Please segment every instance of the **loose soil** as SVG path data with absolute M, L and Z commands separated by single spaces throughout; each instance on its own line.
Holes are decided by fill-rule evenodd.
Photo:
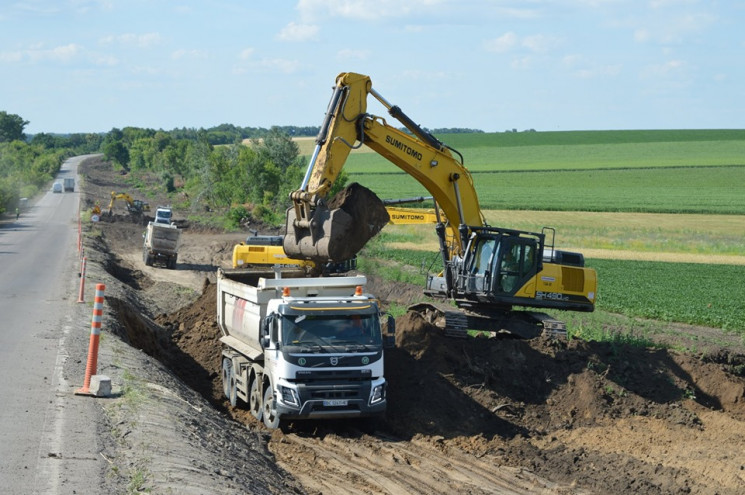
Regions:
M 199 432 L 205 445 L 238 424 L 256 437 L 239 447 L 256 450 L 260 455 L 221 456 L 209 450 L 202 461 L 220 463 L 225 472 L 240 473 L 267 469 L 267 461 L 280 481 L 267 479 L 265 485 L 244 485 L 249 492 L 366 493 L 467 493 L 742 494 L 745 486 L 745 355 L 741 343 L 724 348 L 709 346 L 699 355 L 625 344 L 539 338 L 530 341 L 492 338 L 452 339 L 411 311 L 396 320 L 396 347 L 386 352 L 389 406 L 385 420 L 376 424 L 359 421 L 292 422 L 281 430 L 269 431 L 251 417 L 245 405 L 230 407 L 223 396 L 220 375 L 220 333 L 216 324 L 215 269 L 229 265 L 232 246 L 245 238 L 246 232 L 224 233 L 183 222 L 183 243 L 176 271 L 144 266 L 141 255 L 142 223 L 133 222 L 123 211 L 93 226 L 86 245 L 99 252 L 102 266 L 125 296 L 106 301 L 115 314 L 114 331 L 126 342 L 160 361 L 190 390 L 204 397 L 219 419 L 194 411 L 192 418 L 180 413 L 175 420 L 202 423 Z M 85 178 L 81 202 L 85 209 L 106 198 L 112 189 L 126 189 L 125 178 L 97 159 L 90 159 L 80 169 Z M 420 297 L 420 288 L 369 278 L 369 291 L 381 297 L 384 306 L 407 303 Z M 718 334 L 719 330 L 684 327 L 691 333 Z M 187 212 L 174 211 L 177 219 Z

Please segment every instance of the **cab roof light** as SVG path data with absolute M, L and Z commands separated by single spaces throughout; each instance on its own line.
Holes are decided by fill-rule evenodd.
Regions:
M 283 297 L 289 297 L 290 295 L 290 288 L 286 286 L 286 287 L 283 288 L 283 292 L 282 293 Z
M 362 290 L 362 286 L 361 285 L 357 285 L 355 291 L 355 296 L 362 296 L 363 294 Z

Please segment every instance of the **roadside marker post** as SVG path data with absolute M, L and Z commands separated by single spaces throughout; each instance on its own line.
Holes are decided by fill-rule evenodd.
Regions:
M 94 301 L 91 326 L 91 331 L 86 369 L 83 387 L 75 391 L 75 395 L 98 395 L 90 392 L 91 376 L 96 375 L 97 367 L 98 351 L 103 311 L 105 284 L 97 284 Z
M 86 257 L 82 258 L 80 273 L 80 277 L 79 296 L 77 302 L 80 303 L 84 303 L 84 291 L 85 279 L 86 261 Z

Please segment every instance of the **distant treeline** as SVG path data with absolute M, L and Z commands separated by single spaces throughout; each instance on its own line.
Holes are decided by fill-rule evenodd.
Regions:
M 149 172 L 161 179 L 158 184 L 181 201 L 182 207 L 194 210 L 198 207 L 225 211 L 235 222 L 246 216 L 271 217 L 284 209 L 288 193 L 301 183 L 305 165 L 292 138 L 317 136 L 320 128 L 315 126 L 240 127 L 228 123 L 209 128 L 181 128 L 168 131 L 133 127 L 115 128 L 106 133 L 75 133 L 65 134 L 41 133 L 27 136 L 24 131 L 29 122 L 17 115 L 0 112 L 0 213 L 15 209 L 21 197 L 32 197 L 47 186 L 57 173 L 65 159 L 80 154 L 101 153 L 116 167 L 137 177 L 140 172 Z M 430 131 L 441 134 L 482 132 L 474 129 L 449 128 Z M 334 189 L 341 188 L 347 179 L 343 170 Z M 246 140 L 252 140 L 251 146 L 240 145 Z
M 196 140 L 202 139 L 213 145 L 221 145 L 237 143 L 247 139 L 260 139 L 272 132 L 279 132 L 290 137 L 314 137 L 319 133 L 320 127 L 316 126 L 274 126 L 268 129 L 261 127 L 242 127 L 229 124 L 222 124 L 209 128 L 177 128 L 169 131 L 146 129 L 151 132 L 164 132 L 175 139 Z M 68 143 L 78 144 L 82 141 L 91 139 L 91 136 L 98 136 L 99 142 L 107 133 L 99 134 L 79 134 L 59 135 L 41 134 L 30 137 L 34 140 L 43 140 L 51 145 L 56 142 L 58 145 Z M 428 129 L 424 128 L 433 134 L 457 134 L 484 133 L 480 130 L 465 128 L 446 128 Z

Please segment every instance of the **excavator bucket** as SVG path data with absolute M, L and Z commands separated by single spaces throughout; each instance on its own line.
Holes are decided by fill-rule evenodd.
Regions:
M 354 257 L 372 237 L 376 235 L 389 221 L 389 216 L 383 203 L 373 192 L 355 182 L 334 196 L 327 206 L 320 205 L 316 206 L 307 228 L 297 227 L 295 207 L 287 209 L 287 232 L 284 239 L 283 248 L 288 257 L 311 260 L 317 263 L 345 261 Z

